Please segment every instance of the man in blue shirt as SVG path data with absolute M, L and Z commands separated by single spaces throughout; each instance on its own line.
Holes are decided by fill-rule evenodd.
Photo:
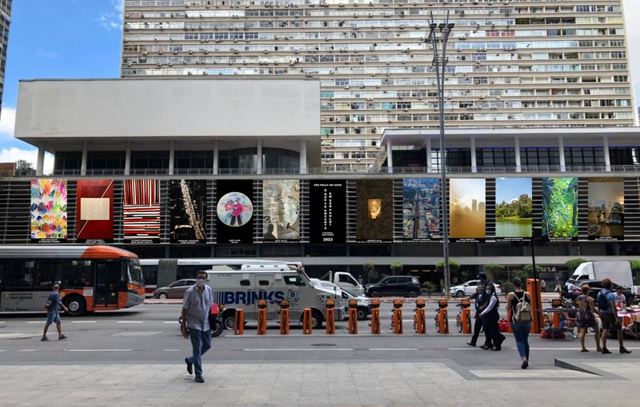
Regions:
M 68 308 L 63 304 L 59 292 L 60 288 L 58 284 L 54 284 L 52 292 L 48 296 L 45 306 L 47 310 L 47 319 L 41 341 L 48 341 L 47 332 L 51 324 L 55 322 L 58 333 L 58 339 L 62 340 L 67 338 L 62 332 L 61 320 L 59 314 L 61 308 L 68 312 Z
M 208 277 L 206 272 L 202 271 L 197 274 L 196 284 L 188 289 L 185 293 L 183 299 L 183 306 L 181 318 L 181 331 L 184 338 L 190 338 L 193 351 L 192 356 L 185 358 L 188 373 L 192 375 L 195 366 L 195 381 L 199 383 L 204 383 L 202 367 L 202 357 L 211 347 L 211 328 L 209 324 L 209 316 L 213 302 L 213 292 L 211 287 L 206 284 Z
M 599 312 L 602 322 L 602 353 L 607 354 L 611 353 L 607 348 L 606 344 L 609 331 L 612 330 L 616 330 L 619 344 L 619 350 L 621 354 L 632 353 L 623 346 L 623 334 L 621 321 L 617 314 L 615 303 L 617 294 L 611 291 L 612 283 L 609 278 L 602 279 L 602 290 L 598 293 L 597 300 Z

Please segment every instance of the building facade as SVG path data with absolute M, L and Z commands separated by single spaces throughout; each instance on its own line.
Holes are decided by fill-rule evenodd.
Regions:
M 4 90 L 4 81 L 7 57 L 7 53 L 9 37 L 9 32 L 11 20 L 11 12 L 12 0 L 0 0 L 0 109 Z
M 476 0 L 445 1 L 441 0 L 304 0 L 126 0 L 123 42 L 122 76 L 126 78 L 208 76 L 311 78 L 319 80 L 321 85 L 321 106 L 322 164 L 325 169 L 336 171 L 365 171 L 375 160 L 379 151 L 380 139 L 385 128 L 438 128 L 437 94 L 430 45 L 425 43 L 431 14 L 438 23 L 449 15 L 455 27 L 449 42 L 445 102 L 445 116 L 448 128 L 461 127 L 496 128 L 633 126 L 635 112 L 630 82 L 622 0 L 538 0 L 516 1 Z

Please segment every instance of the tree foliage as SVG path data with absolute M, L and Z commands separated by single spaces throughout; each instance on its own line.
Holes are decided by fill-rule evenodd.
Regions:
M 579 265 L 587 261 L 587 260 L 580 258 L 574 258 L 576 259 L 571 259 L 566 262 L 565 261 L 565 265 L 570 272 L 571 273 L 573 273 Z
M 528 219 L 532 218 L 532 198 L 527 194 L 521 194 L 518 199 L 512 202 L 507 202 L 503 201 L 496 206 L 496 217 L 498 220 L 506 218 L 513 218 Z
M 449 259 L 449 269 L 451 273 L 458 271 L 460 268 L 460 263 L 454 260 Z M 436 264 L 436 268 L 439 272 L 444 270 L 444 261 L 438 261 Z

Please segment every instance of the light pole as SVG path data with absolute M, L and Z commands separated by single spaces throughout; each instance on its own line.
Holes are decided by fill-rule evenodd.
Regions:
M 455 25 L 454 23 L 449 22 L 449 11 L 447 11 L 446 19 L 444 23 L 435 23 L 432 12 L 431 11 L 430 28 L 429 36 L 427 40 L 432 45 L 434 57 L 432 63 L 436 70 L 436 79 L 438 95 L 439 120 L 440 134 L 440 158 L 441 180 L 442 223 L 444 268 L 444 275 L 445 293 L 447 297 L 450 295 L 449 288 L 450 283 L 449 250 L 448 199 L 447 193 L 446 174 L 446 157 L 445 134 L 444 105 L 444 92 L 445 68 L 448 61 L 446 56 L 448 39 Z M 441 51 L 438 49 L 441 45 Z

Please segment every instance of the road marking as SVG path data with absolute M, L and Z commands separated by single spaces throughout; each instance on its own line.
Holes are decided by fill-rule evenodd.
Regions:
M 46 323 L 45 319 L 40 321 L 25 321 L 26 324 L 42 324 Z
M 2 333 L 4 334 L 0 334 L 0 339 L 22 339 L 34 337 L 40 335 L 38 334 L 34 334 L 14 333 Z
M 519 369 L 520 370 L 469 370 L 472 374 L 479 378 L 488 379 L 496 379 L 513 378 L 530 379 L 537 378 L 541 379 L 564 378 L 568 379 L 581 378 L 590 378 L 594 375 L 582 372 L 563 369 L 555 370 L 548 369 L 544 370 L 527 370 L 527 371 Z
M 17 351 L 19 352 L 36 352 L 36 349 L 21 349 L 19 350 Z
M 141 324 L 145 322 L 143 321 L 135 320 L 137 321 L 117 321 L 117 323 L 126 324 Z
M 164 324 L 176 324 L 179 322 L 177 321 L 163 321 Z
M 178 349 L 164 349 L 164 352 L 179 352 L 182 350 Z
M 573 347 L 531 347 L 530 350 L 543 351 L 567 351 L 574 350 L 578 351 L 580 346 L 575 346 Z M 470 346 L 465 348 L 448 348 L 448 350 L 453 351 L 473 351 L 478 349 Z M 627 347 L 628 350 L 640 350 L 640 347 Z M 510 348 L 503 346 L 502 349 L 510 349 Z
M 275 348 L 271 349 L 265 348 L 260 349 L 259 347 L 255 349 L 243 349 L 243 351 L 248 352 L 301 352 L 299 351 L 305 352 L 309 351 L 313 352 L 322 351 L 353 351 L 353 348 Z
M 131 352 L 134 350 L 132 349 L 68 349 L 65 351 L 72 352 Z
M 76 324 L 90 324 L 97 323 L 97 321 L 93 320 L 88 320 L 84 321 L 71 321 L 71 323 Z
M 419 349 L 415 348 L 370 348 L 367 350 L 372 351 L 416 351 Z
M 121 336 L 125 337 L 142 336 L 152 336 L 157 335 L 161 333 L 160 331 L 135 331 L 131 332 L 125 332 L 117 333 L 111 336 Z

